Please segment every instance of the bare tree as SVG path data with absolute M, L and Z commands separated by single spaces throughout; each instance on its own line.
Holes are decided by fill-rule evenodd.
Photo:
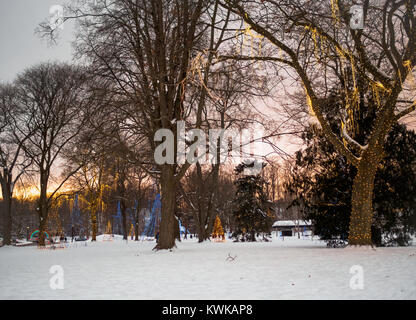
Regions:
M 91 97 L 85 89 L 87 79 L 82 69 L 63 64 L 44 63 L 28 69 L 19 76 L 15 82 L 17 93 L 17 111 L 13 116 L 13 121 L 17 124 L 15 137 L 19 142 L 26 156 L 32 161 L 39 178 L 39 187 L 40 193 L 37 211 L 39 215 L 40 233 L 39 244 L 44 245 L 44 232 L 47 226 L 48 213 L 52 200 L 61 187 L 65 184 L 71 175 L 78 171 L 81 166 L 74 167 L 64 175 L 51 192 L 49 190 L 52 173 L 66 147 L 70 147 L 70 142 L 79 135 L 83 127 L 86 111 L 91 102 Z
M 30 162 L 22 153 L 22 145 L 32 133 L 29 131 L 23 136 L 20 141 L 16 139 L 14 135 L 16 123 L 12 122 L 11 115 L 17 112 L 15 103 L 16 91 L 13 85 L 1 85 L 0 88 L 0 171 L 0 182 L 3 200 L 3 245 L 11 245 L 12 217 L 12 204 L 13 194 L 16 184 L 29 166 Z M 21 123 L 20 125 L 25 125 Z
M 94 66 L 95 76 L 110 80 L 114 85 L 113 90 L 117 102 L 117 112 L 127 115 L 125 123 L 137 134 L 147 138 L 148 150 L 142 150 L 138 164 L 145 163 L 156 176 L 160 182 L 162 194 L 162 215 L 159 240 L 155 249 L 171 249 L 175 244 L 174 230 L 175 226 L 174 215 L 177 185 L 189 167 L 188 163 L 181 165 L 176 161 L 172 164 L 154 164 L 153 154 L 159 143 L 153 140 L 158 129 L 169 129 L 174 135 L 176 141 L 177 134 L 176 121 L 188 120 L 187 126 L 199 128 L 202 122 L 202 112 L 208 93 L 207 85 L 209 70 L 214 60 L 217 49 L 224 40 L 224 27 L 228 24 L 229 13 L 223 14 L 224 10 L 219 10 L 219 1 L 164 1 L 160 0 L 150 1 L 119 0 L 110 2 L 103 0 L 92 6 L 82 0 L 67 9 L 73 14 L 63 19 L 77 18 L 80 25 L 80 32 L 77 39 L 77 52 Z M 53 35 L 53 30 L 47 25 L 43 25 L 43 31 Z M 199 95 L 190 94 L 190 89 L 199 86 Z M 174 150 L 178 150 L 175 142 Z

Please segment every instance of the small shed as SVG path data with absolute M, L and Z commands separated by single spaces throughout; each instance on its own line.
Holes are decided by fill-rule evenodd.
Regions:
M 275 221 L 272 227 L 274 232 L 275 230 L 279 236 L 294 236 L 295 234 L 310 235 L 312 234 L 313 227 L 312 222 L 311 220 L 281 220 L 279 221 Z

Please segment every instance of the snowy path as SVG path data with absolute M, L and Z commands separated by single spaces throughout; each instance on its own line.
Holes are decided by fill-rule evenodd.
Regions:
M 152 252 L 153 242 L 118 241 L 89 243 L 85 246 L 72 247 L 62 250 L 39 250 L 34 247 L 0 247 L 0 299 L 192 299 L 416 299 L 416 247 L 399 248 L 355 249 L 327 249 L 324 243 L 317 241 L 292 239 L 283 241 L 275 238 L 272 243 L 209 243 L 199 244 L 192 240 L 184 241 L 172 252 Z M 50 290 L 49 281 L 52 276 L 49 272 L 51 265 L 61 265 L 64 270 L 64 290 Z M 350 268 L 354 265 L 362 265 L 364 273 L 364 290 L 352 290 L 349 285 L 351 277 Z M 229 254 L 236 257 L 234 261 L 225 260 Z

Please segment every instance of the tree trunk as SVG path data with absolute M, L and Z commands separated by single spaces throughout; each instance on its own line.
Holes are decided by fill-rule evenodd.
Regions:
M 212 232 L 215 219 L 214 218 L 214 212 L 210 210 L 206 210 L 209 211 L 205 214 L 207 214 L 206 219 L 204 222 L 200 223 L 199 229 L 199 231 L 200 229 L 198 242 L 202 242 L 207 240 L 210 239 Z
M 89 224 L 87 220 L 86 227 L 85 236 L 88 241 L 90 235 Z
M 135 241 L 139 241 L 139 220 L 138 209 L 136 209 L 135 218 Z
M 11 215 L 12 197 L 10 193 L 10 187 L 6 182 L 2 185 L 3 203 L 4 205 L 3 210 L 4 208 L 3 215 L 3 245 L 10 245 L 11 243 L 11 236 L 12 222 Z
M 368 151 L 363 154 L 357 169 L 357 173 L 354 179 L 351 202 L 352 206 L 349 229 L 349 245 L 372 245 L 371 227 L 373 220 L 373 194 L 375 177 L 379 163 L 379 153 Z
M 125 202 L 122 198 L 120 201 L 121 210 L 122 214 L 122 220 L 123 236 L 123 240 L 127 240 L 128 238 L 128 233 L 126 213 L 126 207 Z M 124 198 L 124 194 L 123 192 L 123 196 Z
M 215 209 L 217 193 L 218 188 L 219 172 L 220 161 L 217 158 L 217 162 L 212 168 L 212 178 L 209 185 L 208 190 L 209 199 L 206 205 L 203 201 L 202 205 L 207 207 L 198 209 L 205 214 L 200 213 L 199 218 L 200 221 L 199 226 L 199 238 L 198 242 L 202 242 L 208 240 L 211 236 L 215 219 Z M 202 173 L 199 165 L 199 175 L 202 182 Z M 202 190 L 203 186 L 200 186 L 201 190 Z M 198 162 L 197 166 L 200 164 Z M 202 198 L 203 193 L 201 193 Z
M 176 240 L 181 241 L 180 230 L 179 221 L 177 217 L 175 217 L 174 220 L 174 231 L 173 229 L 174 235 Z
M 45 234 L 44 234 L 47 229 L 48 208 L 47 187 L 47 178 L 45 174 L 41 172 L 41 184 L 39 202 L 38 212 L 39 216 L 39 240 L 38 245 L 41 246 L 45 246 Z
M 39 240 L 38 245 L 41 246 L 45 246 L 45 233 L 47 229 L 47 200 L 41 198 L 43 198 L 42 196 L 39 200 L 39 211 L 38 209 L 39 217 Z
M 165 165 L 162 167 L 161 178 L 161 191 L 162 195 L 161 202 L 162 205 L 161 220 L 159 231 L 159 238 L 155 250 L 171 249 L 175 246 L 174 223 L 174 215 L 176 199 L 176 182 L 174 174 L 174 167 L 171 165 Z
M 202 221 L 201 220 L 198 226 L 198 242 L 201 243 L 205 241 L 206 240 L 207 240 L 205 231 L 205 227 L 204 224 L 206 224 Z
M 97 215 L 95 207 L 91 210 L 91 222 L 92 236 L 91 241 L 96 241 L 97 231 Z

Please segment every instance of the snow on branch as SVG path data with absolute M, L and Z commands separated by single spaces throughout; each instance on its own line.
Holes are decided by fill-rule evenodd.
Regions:
M 416 110 L 416 103 L 415 101 L 412 105 L 402 111 L 397 114 L 395 114 L 395 119 L 398 120 L 403 117 L 407 115 Z
M 360 149 L 361 151 L 366 149 L 368 148 L 368 144 L 364 146 L 363 146 L 350 136 L 347 131 L 346 125 L 343 125 L 342 128 L 341 133 L 342 131 L 342 136 L 352 145 Z M 346 111 L 344 110 L 341 111 L 341 116 L 342 122 L 346 124 Z

